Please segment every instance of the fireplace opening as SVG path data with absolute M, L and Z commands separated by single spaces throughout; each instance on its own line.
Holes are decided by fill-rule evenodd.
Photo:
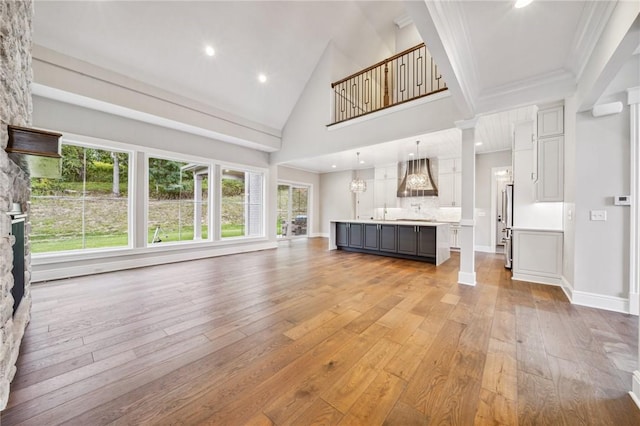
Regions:
M 13 287 L 11 291 L 14 300 L 13 309 L 13 315 L 15 315 L 24 295 L 25 287 L 25 215 L 12 215 L 12 233 L 15 237 L 15 242 L 13 246 L 13 266 L 12 273 L 14 281 Z

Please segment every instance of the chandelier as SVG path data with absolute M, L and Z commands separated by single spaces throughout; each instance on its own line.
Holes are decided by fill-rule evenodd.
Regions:
M 421 161 L 419 155 L 419 145 L 420 141 L 416 141 L 416 152 L 417 162 L 418 166 L 416 171 L 416 161 L 413 162 L 413 169 L 407 177 L 406 181 L 406 185 L 407 189 L 412 190 L 422 190 L 429 189 L 430 185 L 430 180 L 428 175 L 422 173 Z
M 366 183 L 363 179 L 359 178 L 359 174 L 356 168 L 356 174 L 355 178 L 351 181 L 350 186 L 351 193 L 352 192 L 356 193 L 365 192 L 366 190 Z M 359 151 L 357 154 L 357 163 L 360 164 L 359 157 Z

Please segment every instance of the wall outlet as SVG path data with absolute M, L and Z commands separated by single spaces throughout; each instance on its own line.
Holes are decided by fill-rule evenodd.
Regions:
M 607 217 L 606 210 L 591 210 L 590 213 L 590 220 L 593 221 L 606 221 Z

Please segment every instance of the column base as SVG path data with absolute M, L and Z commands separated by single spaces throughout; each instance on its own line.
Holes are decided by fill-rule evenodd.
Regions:
M 629 393 L 629 394 L 638 407 L 639 409 L 640 407 L 640 372 L 639 370 L 635 370 L 632 377 L 632 389 Z
M 471 272 L 471 273 L 459 271 L 458 276 L 458 283 L 461 284 L 473 286 L 477 285 L 476 284 L 476 276 L 475 272 Z

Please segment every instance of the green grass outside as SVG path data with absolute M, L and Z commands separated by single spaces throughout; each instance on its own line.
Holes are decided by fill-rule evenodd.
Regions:
M 87 234 L 84 248 L 81 235 L 73 236 L 63 239 L 31 238 L 31 249 L 33 253 L 42 253 L 86 249 L 112 248 L 125 247 L 128 245 L 128 234 L 106 235 Z M 178 241 L 193 241 L 193 227 L 182 229 L 182 232 L 173 231 L 165 232 L 160 235 L 162 242 L 153 244 L 155 246 Z M 221 232 L 222 238 L 244 236 L 244 226 L 240 225 L 223 225 Z M 148 244 L 153 245 L 151 243 L 155 230 L 148 230 Z M 207 229 L 203 227 L 202 234 L 203 240 L 208 237 Z

